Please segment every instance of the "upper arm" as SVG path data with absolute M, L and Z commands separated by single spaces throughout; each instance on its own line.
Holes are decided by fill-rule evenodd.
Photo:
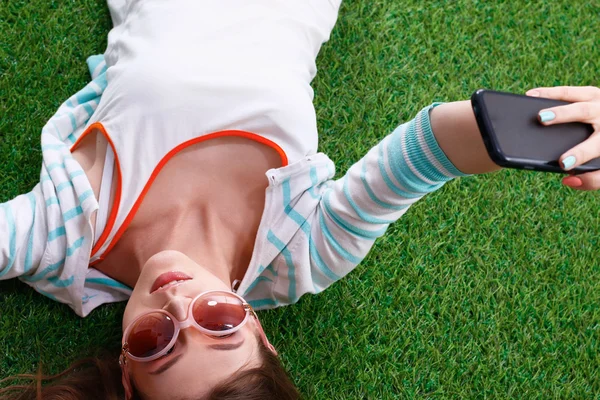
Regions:
M 43 200 L 38 190 L 33 191 L 0 205 L 0 279 L 10 279 L 26 274 L 38 265 L 42 257 L 44 249 L 39 240 L 45 243 L 46 237 L 39 237 L 39 225 L 44 220 L 39 216 L 36 224 L 36 214 L 39 214 L 40 204 Z
M 429 124 L 429 109 L 425 108 L 414 119 L 400 126 L 366 154 L 363 158 L 353 165 L 343 177 L 325 186 L 321 192 L 321 199 L 316 213 L 311 235 L 313 246 L 311 250 L 311 262 L 316 276 L 324 282 L 341 278 L 365 258 L 372 247 L 376 239 L 385 233 L 389 225 L 404 215 L 410 206 L 428 193 L 436 190 L 449 180 L 460 174 L 448 160 L 438 147 Z

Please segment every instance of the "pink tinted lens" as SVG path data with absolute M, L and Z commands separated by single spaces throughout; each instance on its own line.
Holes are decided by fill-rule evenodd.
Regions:
M 224 293 L 210 293 L 197 299 L 193 306 L 192 312 L 195 320 L 201 327 L 208 330 L 221 332 L 235 328 L 243 322 L 246 316 L 246 311 L 241 300 L 232 294 Z
M 166 347 L 172 339 L 175 331 L 175 325 L 169 316 L 162 313 L 151 313 L 140 319 L 132 328 L 127 338 L 127 342 L 129 347 L 128 351 L 133 356 L 142 358 L 146 357 L 150 357 L 158 353 Z

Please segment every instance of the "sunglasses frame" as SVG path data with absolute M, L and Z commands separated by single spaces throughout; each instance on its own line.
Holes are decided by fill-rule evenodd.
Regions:
M 247 323 L 250 314 L 256 316 L 251 306 L 240 296 L 235 293 L 221 290 L 213 290 L 200 293 L 190 303 L 188 307 L 186 320 L 181 321 L 164 309 L 158 309 L 152 310 L 140 315 L 132 322 L 128 326 L 125 330 L 122 339 L 122 349 L 121 354 L 122 362 L 126 358 L 140 362 L 149 362 L 157 359 L 168 353 L 174 345 L 178 338 L 180 331 L 192 326 L 204 334 L 211 337 L 217 337 L 228 336 L 234 333 L 240 329 Z M 219 293 L 237 298 L 241 302 L 240 306 L 244 308 L 245 313 L 245 317 L 238 325 L 231 329 L 223 331 L 214 331 L 204 328 L 197 323 L 193 315 L 192 309 L 197 300 L 201 298 L 214 293 Z M 148 357 L 139 357 L 135 356 L 129 352 L 129 346 L 126 340 L 137 322 L 151 314 L 157 313 L 163 314 L 170 318 L 175 326 L 173 337 L 164 349 L 153 355 Z
M 221 290 L 213 290 L 200 293 L 189 304 L 186 320 L 180 321 L 171 314 L 165 310 L 157 309 L 143 314 L 139 316 L 125 329 L 122 340 L 122 350 L 119 359 L 119 363 L 122 373 L 122 384 L 124 388 L 126 400 L 131 400 L 133 397 L 133 390 L 129 373 L 128 358 L 139 361 L 144 362 L 155 360 L 168 352 L 173 346 L 178 337 L 180 330 L 192 326 L 209 336 L 225 336 L 235 332 L 245 325 L 251 313 L 256 320 L 262 342 L 276 357 L 278 354 L 276 350 L 267 339 L 261 324 L 253 308 L 240 296 L 235 293 Z M 176 329 L 173 338 L 165 348 L 160 352 L 153 356 L 145 358 L 136 357 L 128 353 L 128 345 L 125 340 L 135 323 L 142 317 L 157 311 L 169 316 L 176 325 Z M 192 307 L 196 300 L 204 295 L 215 292 L 224 293 L 228 295 L 232 295 L 240 300 L 246 312 L 244 319 L 239 325 L 232 329 L 227 331 L 211 331 L 199 326 L 193 318 Z

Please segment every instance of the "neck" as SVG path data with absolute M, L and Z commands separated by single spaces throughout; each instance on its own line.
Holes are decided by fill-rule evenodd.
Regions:
M 156 215 L 157 219 L 165 223 L 137 227 L 133 230 L 140 230 L 139 234 L 132 233 L 126 251 L 131 257 L 129 263 L 131 270 L 136 271 L 137 277 L 148 259 L 161 251 L 168 250 L 176 250 L 187 255 L 191 259 L 211 272 L 229 286 L 236 279 L 242 279 L 250 261 L 256 235 L 256 229 L 251 229 L 233 219 L 231 213 L 225 208 L 217 208 L 207 205 L 183 208 L 172 210 L 166 215 Z
M 147 260 L 154 255 L 165 250 L 175 250 L 185 254 L 194 261 L 207 269 L 229 286 L 236 279 L 243 279 L 250 262 L 259 225 L 265 204 L 266 189 L 269 184 L 264 172 L 280 165 L 281 161 L 278 154 L 266 146 L 246 139 L 218 138 L 193 148 L 183 150 L 171 159 L 156 178 L 132 221 L 118 243 L 96 268 L 117 280 L 134 287 Z

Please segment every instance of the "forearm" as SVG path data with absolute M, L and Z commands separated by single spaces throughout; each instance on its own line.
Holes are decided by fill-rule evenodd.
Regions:
M 416 117 L 400 126 L 373 148 L 358 162 L 351 167 L 344 177 L 329 185 L 322 186 L 320 206 L 311 224 L 312 228 L 311 239 L 314 244 L 310 259 L 314 266 L 314 276 L 320 277 L 319 287 L 325 287 L 323 282 L 337 280 L 357 265 L 367 254 L 376 239 L 384 234 L 389 224 L 402 217 L 409 207 L 427 194 L 440 188 L 451 179 L 465 175 L 453 165 L 438 144 L 430 123 L 432 107 L 426 107 L 418 113 Z M 453 129 L 445 129 L 452 123 L 443 119 L 442 132 L 449 135 Z
M 462 172 L 468 174 L 481 174 L 502 169 L 490 159 L 486 150 L 471 107 L 470 100 L 442 104 L 434 108 L 430 112 L 431 127 L 439 146 L 451 162 Z
M 337 226 L 345 229 L 352 235 L 372 240 L 382 235 L 388 225 L 402 216 L 410 206 L 425 195 L 438 189 L 451 179 L 464 175 L 445 154 L 438 144 L 431 127 L 432 106 L 428 106 L 419 112 L 415 118 L 401 125 L 374 147 L 358 162 L 351 167 L 344 177 L 338 180 L 323 193 L 322 212 Z M 441 130 L 445 134 L 450 134 L 450 130 L 444 126 Z

